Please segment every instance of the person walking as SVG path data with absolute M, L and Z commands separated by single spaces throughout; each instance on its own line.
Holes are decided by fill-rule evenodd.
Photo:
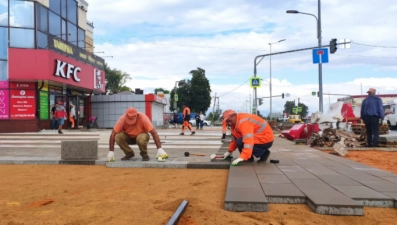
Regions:
M 377 89 L 371 88 L 367 91 L 368 97 L 364 99 L 362 103 L 360 117 L 364 122 L 366 130 L 367 140 L 367 147 L 379 147 L 378 140 L 379 142 L 379 129 L 380 125 L 384 119 L 384 115 L 383 102 L 379 97 L 375 96 Z
M 74 106 L 71 102 L 70 104 L 70 109 L 69 116 L 69 120 L 71 123 L 71 128 L 73 129 L 75 126 L 75 122 L 76 114 Z
M 200 120 L 201 122 L 200 117 L 200 115 L 197 111 L 195 116 L 196 124 L 196 130 L 199 130 L 200 128 Z
M 67 113 L 65 107 L 64 107 L 62 102 L 58 102 L 58 105 L 55 111 L 55 116 L 57 120 L 58 126 L 58 132 L 59 134 L 63 134 L 62 129 L 62 127 L 67 116 Z
M 246 161 L 254 161 L 253 156 L 260 158 L 257 162 L 260 163 L 266 162 L 271 153 L 269 149 L 272 145 L 274 140 L 274 135 L 271 127 L 267 121 L 256 115 L 245 113 L 237 113 L 233 110 L 226 110 L 223 114 L 223 122 L 226 122 L 229 127 L 230 125 L 232 132 L 232 139 L 229 146 L 228 151 L 225 153 L 223 158 L 225 159 L 230 156 L 233 151 L 238 148 L 240 155 L 237 159 L 232 162 L 232 166 L 237 166 L 239 162 Z
M 150 133 L 158 150 L 156 158 L 160 161 L 168 158 L 168 154 L 163 150 L 161 144 L 160 139 L 157 132 L 154 128 L 149 118 L 143 113 L 139 112 L 135 108 L 131 107 L 126 110 L 126 112 L 119 119 L 114 126 L 109 140 L 109 146 L 108 161 L 114 161 L 114 143 L 116 142 L 126 155 L 120 160 L 129 160 L 135 156 L 134 152 L 129 145 L 134 144 L 138 145 L 140 152 L 141 157 L 142 155 L 142 161 L 148 161 L 151 159 L 148 155 L 148 145 L 150 137 L 149 134 Z
M 195 133 L 194 129 L 192 127 L 189 122 L 190 120 L 190 108 L 185 104 L 183 104 L 183 118 L 182 133 L 181 131 L 180 135 L 184 135 L 184 132 L 187 127 L 192 133 L 190 134 L 192 135 L 196 134 Z
M 205 120 L 205 116 L 202 112 L 201 110 L 199 115 L 200 119 L 200 129 L 203 130 L 204 120 Z
M 55 112 L 57 107 L 58 107 L 58 103 L 55 103 L 51 110 L 52 114 L 51 129 L 52 130 L 58 129 L 58 125 L 57 120 L 55 116 Z

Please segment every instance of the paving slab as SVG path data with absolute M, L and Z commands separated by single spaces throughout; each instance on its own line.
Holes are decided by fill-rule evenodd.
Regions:
M 353 200 L 347 196 L 336 190 L 324 182 L 320 180 L 307 180 L 299 179 L 297 180 L 292 180 L 294 184 L 298 187 L 300 191 L 306 195 L 307 199 L 307 204 L 315 213 L 329 215 L 364 215 L 364 211 L 363 204 Z
M 394 207 L 394 199 L 385 195 L 381 193 L 364 186 L 350 186 L 332 185 L 334 188 L 351 198 L 357 201 L 362 203 L 364 206 L 375 207 L 381 207 L 385 208 Z
M 380 177 L 385 180 L 386 180 L 395 184 L 397 184 L 397 177 Z
M 391 183 L 393 182 L 385 181 L 363 181 L 361 183 L 370 188 L 379 192 L 397 192 L 397 184 Z
M 306 202 L 306 197 L 294 184 L 290 183 L 261 183 L 262 188 L 269 203 L 291 204 L 305 204 Z
M 225 210 L 230 211 L 247 212 L 245 211 L 256 212 L 268 212 L 268 202 L 266 197 L 263 192 L 262 188 L 231 188 L 227 187 L 226 194 L 225 198 L 224 205 Z
M 292 183 L 290 179 L 287 176 L 279 174 L 258 174 L 257 176 L 260 183 L 263 184 L 274 183 L 281 184 L 285 184 Z
M 386 195 L 392 198 L 393 200 L 394 198 L 394 207 L 397 208 L 397 192 L 382 192 L 382 194 Z

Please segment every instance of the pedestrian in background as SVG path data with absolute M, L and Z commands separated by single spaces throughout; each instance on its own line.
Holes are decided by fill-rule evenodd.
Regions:
M 199 115 L 200 119 L 200 129 L 203 130 L 204 120 L 205 120 L 205 116 L 202 112 L 201 110 Z
M 199 130 L 200 128 L 200 120 L 201 122 L 200 117 L 200 115 L 197 111 L 195 116 L 196 124 L 196 129 Z
M 51 129 L 53 130 L 58 129 L 58 125 L 57 120 L 55 116 L 55 112 L 57 107 L 58 107 L 58 103 L 55 103 L 55 104 L 52 108 L 51 110 L 52 114 Z
M 69 116 L 69 120 L 71 123 L 71 128 L 74 128 L 75 126 L 76 113 L 75 110 L 74 106 L 71 102 L 70 104 L 70 109 Z
M 367 91 L 368 97 L 364 99 L 362 103 L 360 117 L 364 122 L 366 130 L 367 140 L 367 147 L 379 147 L 378 143 L 379 139 L 379 129 L 380 125 L 384 119 L 384 114 L 383 103 L 381 99 L 375 95 L 377 89 L 371 88 Z
M 196 134 L 195 133 L 194 129 L 192 127 L 189 122 L 190 120 L 190 108 L 185 104 L 183 104 L 183 118 L 182 133 L 181 131 L 180 135 L 184 135 L 184 132 L 187 127 L 192 133 L 190 134 L 192 135 Z
M 62 102 L 58 102 L 58 106 L 55 111 L 55 116 L 57 120 L 58 126 L 58 132 L 59 134 L 63 134 L 62 129 L 62 127 L 67 116 L 67 113 L 65 107 L 64 107 Z

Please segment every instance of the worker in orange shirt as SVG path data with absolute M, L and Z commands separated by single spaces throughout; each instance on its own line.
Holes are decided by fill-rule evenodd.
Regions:
M 154 128 L 149 118 L 143 113 L 138 112 L 135 108 L 131 107 L 126 110 L 126 113 L 121 116 L 113 128 L 112 132 L 110 136 L 109 145 L 108 161 L 114 161 L 114 143 L 116 142 L 123 151 L 124 151 L 125 155 L 121 160 L 128 160 L 134 157 L 135 155 L 133 151 L 129 145 L 134 144 L 138 145 L 140 152 L 141 157 L 142 155 L 142 161 L 148 161 L 151 159 L 148 155 L 148 143 L 150 138 L 149 133 L 150 133 L 154 140 L 155 144 L 158 149 L 156 159 L 159 161 L 164 161 L 168 158 L 168 154 L 163 150 L 161 144 L 160 139 L 157 132 Z
M 229 146 L 228 151 L 223 155 L 225 160 L 237 147 L 241 155 L 231 163 L 234 166 L 243 161 L 252 161 L 254 160 L 253 156 L 260 158 L 257 162 L 259 163 L 266 162 L 270 154 L 269 148 L 273 145 L 274 137 L 273 132 L 270 125 L 263 119 L 258 116 L 253 114 L 243 113 L 237 113 L 233 110 L 226 110 L 223 114 L 223 122 L 226 122 L 229 127 L 230 125 L 232 132 L 232 139 Z
M 182 133 L 181 131 L 180 135 L 184 135 L 184 132 L 187 127 L 190 131 L 192 131 L 191 135 L 194 135 L 195 133 L 194 129 L 192 127 L 189 122 L 190 120 L 190 108 L 185 104 L 183 104 L 183 118 Z

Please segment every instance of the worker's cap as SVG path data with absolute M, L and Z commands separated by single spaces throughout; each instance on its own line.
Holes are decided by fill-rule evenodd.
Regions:
M 229 109 L 230 110 L 226 110 L 223 114 L 223 122 L 227 122 L 226 121 L 232 114 L 236 114 L 237 113 L 233 110 Z
M 375 93 L 377 91 L 375 90 L 377 89 L 371 88 L 366 92 L 369 93 Z
M 126 123 L 130 125 L 132 125 L 136 123 L 138 115 L 138 111 L 134 108 L 133 107 L 129 107 L 126 111 L 125 115 Z

